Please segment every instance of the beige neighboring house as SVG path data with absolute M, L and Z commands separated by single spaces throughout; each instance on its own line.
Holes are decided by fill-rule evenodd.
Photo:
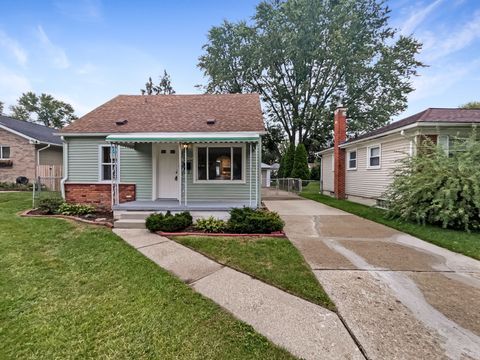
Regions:
M 393 179 L 393 171 L 398 164 L 399 160 L 416 152 L 417 146 L 422 139 L 429 138 L 447 151 L 451 150 L 454 142 L 458 139 L 468 137 L 474 127 L 480 124 L 480 109 L 436 108 L 429 108 L 416 114 L 355 138 L 346 139 L 347 126 L 346 109 L 340 108 L 335 111 L 334 147 L 319 152 L 321 159 L 321 188 L 323 193 L 329 195 L 371 205 L 378 204 Z
M 61 138 L 53 133 L 58 130 L 33 123 L 19 120 L 4 116 L 0 116 L 0 182 L 15 182 L 18 177 L 23 176 L 27 178 L 31 182 L 42 174 L 38 173 L 45 169 L 46 172 L 52 168 L 57 171 L 61 171 L 63 160 L 63 144 Z

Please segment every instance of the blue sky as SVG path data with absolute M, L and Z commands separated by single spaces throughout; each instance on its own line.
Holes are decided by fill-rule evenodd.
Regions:
M 138 94 L 149 75 L 155 78 L 165 69 L 171 74 L 176 93 L 197 93 L 196 84 L 205 83 L 202 74 L 196 65 L 210 27 L 221 23 L 224 19 L 233 20 L 245 19 L 253 15 L 258 0 L 228 0 L 126 1 L 76 0 L 62 1 L 37 1 L 3 0 L 0 21 L 0 100 L 11 106 L 22 92 L 30 91 L 49 93 L 72 104 L 80 116 L 118 94 Z M 408 110 L 397 118 L 412 114 L 428 107 L 455 107 L 470 100 L 480 100 L 480 0 L 392 0 L 387 3 L 391 9 L 391 25 L 407 35 L 412 34 L 425 44 L 420 59 L 430 66 L 420 70 L 420 76 L 414 80 L 415 91 L 409 97 Z

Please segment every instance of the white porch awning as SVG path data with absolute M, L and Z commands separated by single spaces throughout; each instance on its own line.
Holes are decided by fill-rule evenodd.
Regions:
M 197 143 L 243 142 L 258 142 L 260 139 L 260 133 L 255 133 L 243 132 L 215 133 L 156 133 L 114 134 L 106 136 L 106 141 L 114 143 L 125 143 L 168 142 Z

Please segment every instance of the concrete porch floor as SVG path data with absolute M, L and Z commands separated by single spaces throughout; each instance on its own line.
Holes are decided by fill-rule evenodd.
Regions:
M 186 205 L 180 202 L 176 199 L 158 199 L 154 201 L 137 200 L 116 205 L 113 208 L 114 211 L 124 210 L 125 211 L 183 211 L 187 210 L 192 211 L 227 211 L 233 208 L 240 207 L 255 207 L 254 203 L 251 204 L 247 201 L 224 201 L 220 200 L 202 201 L 188 201 Z

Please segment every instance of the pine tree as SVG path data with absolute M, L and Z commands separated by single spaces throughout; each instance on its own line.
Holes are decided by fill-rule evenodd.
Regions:
M 280 160 L 280 166 L 277 173 L 277 178 L 284 178 L 285 162 L 285 156 L 282 156 Z
M 296 149 L 295 152 L 293 169 L 291 173 L 291 177 L 295 178 L 299 178 L 303 180 L 308 180 L 310 177 L 310 171 L 308 167 L 308 155 L 304 144 L 299 144 Z
M 284 164 L 284 168 L 283 177 L 287 178 L 290 177 L 293 169 L 295 153 L 295 146 L 292 142 L 288 147 L 286 152 L 284 156 L 285 157 Z

